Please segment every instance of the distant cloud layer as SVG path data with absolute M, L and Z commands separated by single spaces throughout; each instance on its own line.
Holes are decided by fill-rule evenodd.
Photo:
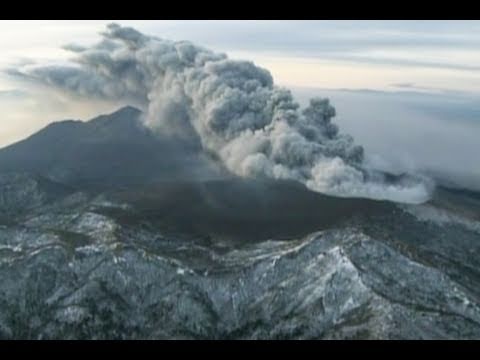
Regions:
M 398 173 L 423 171 L 432 174 L 449 184 L 476 190 L 480 190 L 480 168 L 478 164 L 478 154 L 480 154 L 480 96 L 457 92 L 443 91 L 437 88 L 435 92 L 425 91 L 422 87 L 411 84 L 413 86 L 401 87 L 395 92 L 386 92 L 363 90 L 295 89 L 294 94 L 305 104 L 312 95 L 330 96 L 338 111 L 338 123 L 344 131 L 348 131 L 360 143 L 365 146 L 366 162 L 373 166 Z
M 59 88 L 90 98 L 103 98 L 141 106 L 145 111 L 148 125 L 156 130 L 189 139 L 199 139 L 205 149 L 216 154 L 232 172 L 242 176 L 263 176 L 300 181 L 313 190 L 344 196 L 357 196 L 408 202 L 422 202 L 428 198 L 428 189 L 423 182 L 411 179 L 401 184 L 385 184 L 381 174 L 372 172 L 363 167 L 363 148 L 355 144 L 351 136 L 340 133 L 338 127 L 330 121 L 336 114 L 328 100 L 312 99 L 306 108 L 301 109 L 288 90 L 276 87 L 270 73 L 248 61 L 232 61 L 224 54 L 219 54 L 185 41 L 174 42 L 142 34 L 132 28 L 111 24 L 103 34 L 103 40 L 89 47 L 70 45 L 66 48 L 78 54 L 74 65 L 31 66 L 16 71 L 22 78 Z

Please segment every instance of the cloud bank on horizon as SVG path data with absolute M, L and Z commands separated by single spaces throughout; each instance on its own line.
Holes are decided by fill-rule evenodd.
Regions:
M 411 203 L 420 203 L 429 199 L 430 184 L 422 179 L 411 179 L 403 183 L 387 184 L 381 174 L 364 168 L 364 149 L 355 143 L 351 136 L 341 133 L 332 120 L 336 112 L 327 99 L 312 98 L 306 107 L 301 108 L 289 90 L 275 86 L 270 72 L 248 61 L 231 60 L 224 54 L 216 53 L 186 41 L 171 41 L 145 35 L 132 28 L 110 23 L 102 34 L 102 41 L 88 47 L 71 44 L 65 48 L 77 54 L 74 64 L 29 66 L 11 71 L 12 75 L 89 98 L 100 98 L 137 106 L 145 112 L 146 124 L 154 130 L 194 141 L 199 141 L 206 150 L 213 153 L 234 173 L 240 176 L 296 180 L 315 191 L 341 196 L 365 197 Z

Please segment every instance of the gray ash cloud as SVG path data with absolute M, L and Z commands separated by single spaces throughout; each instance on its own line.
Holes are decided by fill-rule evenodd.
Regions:
M 265 177 L 300 181 L 312 190 L 342 196 L 364 197 L 416 203 L 428 200 L 429 188 L 420 180 L 401 184 L 387 184 L 379 175 L 373 176 L 362 165 L 364 159 L 363 148 L 355 143 L 351 136 L 341 133 L 332 120 L 336 111 L 328 100 L 315 98 L 302 110 L 289 90 L 276 86 L 270 72 L 249 61 L 230 60 L 225 54 L 219 54 L 185 41 L 176 42 L 145 35 L 131 28 L 110 23 L 98 44 L 88 47 L 70 44 L 63 48 L 74 52 L 76 57 L 71 65 L 33 66 L 17 71 L 21 76 L 84 96 L 119 101 L 141 107 L 145 114 L 145 123 L 155 131 L 189 139 L 200 139 L 202 146 L 217 156 L 231 172 L 243 177 Z

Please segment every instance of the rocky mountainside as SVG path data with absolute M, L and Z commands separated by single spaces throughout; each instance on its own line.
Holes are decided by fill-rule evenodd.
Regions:
M 24 141 L 0 151 L 0 334 L 1 339 L 376 339 L 475 339 L 480 337 L 480 194 L 439 187 L 433 199 L 424 205 L 405 205 L 362 199 L 335 198 L 312 192 L 297 183 L 237 179 L 230 176 L 215 179 L 216 169 L 208 158 L 199 157 L 194 151 L 174 151 L 177 145 L 165 143 L 137 123 L 138 112 L 129 108 L 85 123 L 69 122 L 52 125 Z M 167 149 L 178 156 L 174 179 L 162 177 L 169 161 L 165 155 L 151 154 L 137 165 L 123 149 L 142 151 L 143 146 Z M 111 147 L 123 161 L 117 168 L 106 149 Z M 209 176 L 196 178 L 195 171 Z
M 299 238 L 247 242 L 162 231 L 147 218 L 139 222 L 110 214 L 135 212 L 133 205 L 113 202 L 104 197 L 74 193 L 29 214 L 17 218 L 14 224 L 0 226 L 0 337 L 5 338 L 63 339 L 96 338 L 119 339 L 142 338 L 272 338 L 276 339 L 295 338 L 402 338 L 477 338 L 480 334 L 480 223 L 457 218 L 447 211 L 429 205 L 398 208 L 392 213 L 372 215 L 368 220 L 348 220 Z
M 54 182 L 40 176 L 36 176 L 25 173 L 0 173 L 0 215 L 4 218 L 17 216 L 26 212 L 31 211 L 42 206 L 65 196 L 73 192 L 73 189 L 63 184 Z

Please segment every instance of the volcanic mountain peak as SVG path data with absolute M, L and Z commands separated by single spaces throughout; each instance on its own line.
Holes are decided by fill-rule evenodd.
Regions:
M 99 116 L 86 122 L 70 120 L 53 123 L 24 140 L 0 150 L 0 172 L 27 172 L 41 175 L 53 180 L 76 186 L 112 187 L 176 178 L 180 176 L 191 177 L 214 174 L 214 167 L 205 156 L 196 153 L 195 149 L 154 134 L 150 129 L 143 125 L 140 119 L 141 111 L 129 105 L 111 114 Z

